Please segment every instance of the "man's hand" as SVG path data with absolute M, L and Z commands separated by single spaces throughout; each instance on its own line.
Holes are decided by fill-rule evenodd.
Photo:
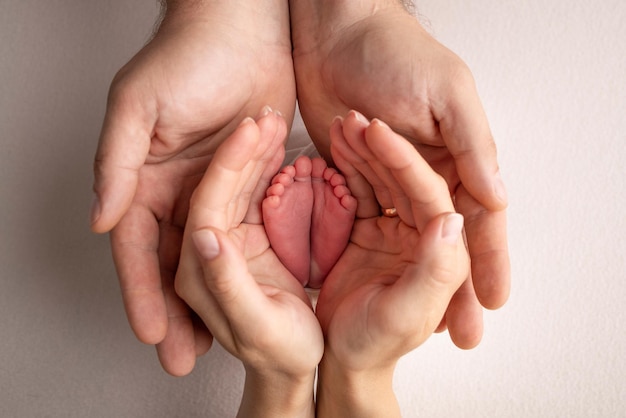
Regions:
M 407 138 L 425 159 L 446 181 L 457 210 L 465 216 L 466 237 L 472 261 L 472 276 L 453 298 L 446 319 L 452 340 L 461 347 L 470 348 L 478 344 L 482 335 L 482 312 L 478 300 L 486 308 L 495 309 L 504 304 L 509 294 L 510 270 L 507 244 L 505 211 L 507 199 L 496 159 L 496 148 L 470 71 L 461 59 L 430 36 L 412 16 L 395 0 L 372 0 L 367 4 L 344 1 L 306 0 L 292 3 L 292 26 L 299 107 L 308 130 L 322 155 L 330 159 L 328 128 L 335 115 L 344 114 L 350 109 L 358 110 L 367 117 L 383 119 L 395 131 Z
M 256 117 L 267 104 L 280 111 L 290 123 L 294 113 L 295 92 L 287 7 L 270 7 L 263 1 L 244 7 L 236 2 L 180 2 L 173 2 L 155 36 L 116 76 L 112 84 L 104 123 L 95 160 L 95 200 L 92 212 L 92 230 L 100 233 L 111 231 L 111 243 L 129 322 L 140 341 L 156 345 L 162 365 L 170 374 L 181 375 L 191 372 L 196 356 L 210 348 L 211 336 L 203 325 L 195 326 L 188 308 L 174 292 L 173 284 L 191 194 L 208 166 L 218 146 L 246 116 Z

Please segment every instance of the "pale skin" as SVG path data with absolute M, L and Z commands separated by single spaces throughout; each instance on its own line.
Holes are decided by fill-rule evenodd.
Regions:
M 292 35 L 299 107 L 308 131 L 320 153 L 331 161 L 329 127 L 335 115 L 345 114 L 349 109 L 356 109 L 366 116 L 380 118 L 409 140 L 432 167 L 446 180 L 450 193 L 454 195 L 456 209 L 465 216 L 465 230 L 472 263 L 472 276 L 455 296 L 440 329 L 447 327 L 455 344 L 463 348 L 470 348 L 479 343 L 482 335 L 482 306 L 492 309 L 502 306 L 508 298 L 510 283 L 510 270 L 506 232 L 506 193 L 499 172 L 494 141 L 471 72 L 460 58 L 429 35 L 414 17 L 396 0 L 291 0 Z
M 111 232 L 111 244 L 129 322 L 139 340 L 156 345 L 161 364 L 170 374 L 183 375 L 192 371 L 196 357 L 209 349 L 213 337 L 176 294 L 173 286 L 190 197 L 217 148 L 246 116 L 260 116 L 266 103 L 283 114 L 289 127 L 295 107 L 295 82 L 297 78 L 300 106 L 308 129 L 322 155 L 331 159 L 328 130 L 333 117 L 355 107 L 369 117 L 380 117 L 409 140 L 447 182 L 458 211 L 465 215 L 467 241 L 472 259 L 473 280 L 468 280 L 454 296 L 440 330 L 447 326 L 456 345 L 466 348 L 476 345 L 482 334 L 481 304 L 490 309 L 504 304 L 510 287 L 505 214 L 506 198 L 499 176 L 493 140 L 469 70 L 458 57 L 435 41 L 395 1 L 309 0 L 234 0 L 226 3 L 209 0 L 167 1 L 168 11 L 153 40 L 119 71 L 113 82 L 95 162 L 94 203 L 91 216 L 94 232 Z
M 282 162 L 283 141 L 286 133 L 286 123 L 273 112 L 256 122 L 246 119 L 219 149 L 192 199 L 175 289 L 203 320 L 223 347 L 243 362 L 246 372 L 246 378 L 239 417 L 314 417 L 313 387 L 316 367 L 323 353 L 323 339 L 320 327 L 303 287 L 281 263 L 271 247 L 262 222 L 261 204 L 266 188 Z
M 436 330 L 454 293 L 462 286 L 469 269 L 469 260 L 461 235 L 463 216 L 456 214 L 444 179 L 433 171 L 412 146 L 379 120 L 368 122 L 354 111 L 343 120 L 335 119 L 331 127 L 331 152 L 358 202 L 357 217 L 348 247 L 327 278 L 320 294 L 316 312 L 325 337 L 324 356 L 319 366 L 317 417 L 400 417 L 400 411 L 392 386 L 394 368 L 399 358 L 420 345 Z M 391 218 L 380 215 L 380 207 L 397 207 L 398 216 Z
M 215 1 L 167 1 L 167 13 L 154 37 L 116 76 L 112 84 L 104 123 L 95 160 L 94 205 L 92 211 L 92 229 L 97 232 L 111 231 L 111 244 L 129 322 L 139 341 L 155 345 L 163 368 L 172 375 L 186 375 L 193 369 L 196 357 L 209 349 L 213 338 L 204 325 L 195 320 L 187 306 L 175 293 L 173 283 L 178 263 L 183 232 L 188 212 L 188 201 L 218 146 L 246 116 L 257 117 L 267 104 L 281 113 L 290 125 L 295 109 L 295 89 L 289 29 L 288 8 L 284 1 L 268 0 L 216 2 Z
M 263 197 L 257 190 L 264 191 L 280 161 L 276 156 L 280 146 L 281 119 L 272 114 L 255 122 L 249 120 L 243 123 L 219 150 L 193 197 L 184 241 L 181 268 L 176 282 L 177 290 L 206 323 L 223 346 L 244 363 L 246 376 L 239 416 L 332 417 L 399 417 L 399 407 L 392 388 L 393 371 L 398 358 L 421 344 L 437 327 L 453 294 L 461 285 L 469 269 L 469 261 L 461 234 L 463 217 L 450 211 L 453 206 L 445 183 L 406 141 L 380 122 L 363 122 L 352 112 L 344 120 L 338 119 L 332 125 L 333 154 L 359 204 L 350 243 L 324 282 L 315 315 L 301 285 L 280 263 L 261 224 L 260 201 Z M 397 218 L 380 216 L 380 206 L 388 204 L 382 190 L 392 193 L 395 202 L 405 201 Z M 316 406 L 313 401 L 314 372 L 319 362 L 319 380 Z M 378 193 L 374 192 L 369 183 L 378 184 Z M 243 151 L 245 159 L 232 158 Z

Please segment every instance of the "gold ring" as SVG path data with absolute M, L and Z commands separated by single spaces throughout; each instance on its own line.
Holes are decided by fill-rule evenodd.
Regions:
M 398 210 L 394 207 L 390 208 L 381 208 L 383 216 L 393 218 L 391 217 L 396 217 L 398 216 L 397 211 Z

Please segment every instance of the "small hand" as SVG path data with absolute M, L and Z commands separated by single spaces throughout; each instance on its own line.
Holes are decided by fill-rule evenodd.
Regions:
M 433 332 L 444 316 L 449 302 L 469 272 L 469 261 L 462 237 L 463 217 L 455 212 L 445 182 L 419 155 L 412 145 L 377 120 L 370 124 L 351 112 L 343 122 L 336 120 L 331 127 L 331 151 L 335 162 L 345 176 L 354 197 L 358 199 L 357 219 L 353 227 L 350 243 L 324 283 L 317 303 L 317 312 L 326 342 L 324 356 L 319 366 L 317 416 L 400 417 L 400 411 L 393 389 L 393 375 L 398 358 L 422 344 Z M 381 208 L 395 208 L 397 215 L 381 216 Z
M 333 158 L 344 175 L 359 204 L 350 244 L 327 278 L 322 288 L 317 305 L 317 312 L 331 355 L 348 370 L 378 369 L 394 365 L 399 357 L 424 342 L 439 324 L 453 295 L 466 278 L 469 270 L 469 261 L 461 234 L 464 218 L 456 214 L 445 183 L 428 165 L 411 145 L 379 121 L 366 124 L 352 112 L 343 122 L 335 121 L 331 129 Z M 396 207 L 398 217 L 380 216 L 380 207 Z
M 243 362 L 248 373 L 266 373 L 285 376 L 295 379 L 309 379 L 311 395 L 315 369 L 323 353 L 323 340 L 320 328 L 308 298 L 302 286 L 280 262 L 270 246 L 264 227 L 261 223 L 261 202 L 271 179 L 280 166 L 284 154 L 282 145 L 287 129 L 284 119 L 270 113 L 256 123 L 248 118 L 220 147 L 192 199 L 178 273 L 176 279 L 176 290 L 207 325 L 221 345 Z

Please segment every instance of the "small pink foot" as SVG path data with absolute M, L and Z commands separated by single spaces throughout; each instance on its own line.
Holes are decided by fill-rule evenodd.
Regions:
M 342 254 L 348 243 L 354 221 L 357 205 L 356 199 L 351 195 L 346 183 L 345 178 L 334 169 L 328 167 L 325 161 L 320 158 L 312 159 L 312 171 L 313 205 L 311 225 L 311 267 L 309 287 L 320 288 L 324 280 Z
M 283 264 L 304 286 L 319 288 L 347 245 L 351 232 L 357 205 L 356 199 L 352 197 L 346 185 L 345 178 L 327 165 L 323 159 L 319 158 L 311 160 L 307 157 L 300 157 L 293 166 L 286 166 L 275 176 L 263 202 L 263 216 L 265 228 L 272 247 Z
M 311 175 L 312 167 L 311 160 L 307 157 L 301 157 L 291 166 L 284 167 L 274 178 L 266 193 L 266 199 L 262 202 L 263 217 L 265 228 L 272 247 L 284 266 L 305 286 L 309 283 L 310 261 L 310 240 L 311 218 L 313 203 L 313 190 L 311 186 Z

